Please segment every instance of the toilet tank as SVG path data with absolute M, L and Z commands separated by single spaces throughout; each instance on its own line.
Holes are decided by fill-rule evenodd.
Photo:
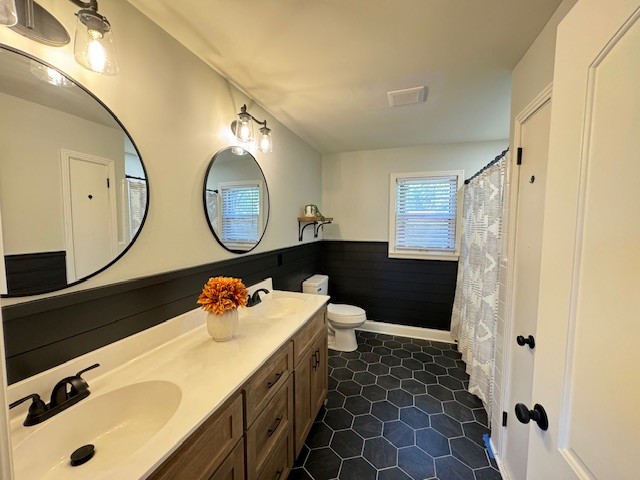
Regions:
M 316 274 L 304 281 L 302 285 L 303 293 L 316 294 L 328 295 L 328 276 Z

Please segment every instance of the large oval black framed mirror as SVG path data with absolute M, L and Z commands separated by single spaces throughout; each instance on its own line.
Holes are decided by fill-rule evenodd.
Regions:
M 3 296 L 24 296 L 51 292 L 80 283 L 108 268 L 126 253 L 137 238 L 145 222 L 149 204 L 149 186 L 147 173 L 136 145 L 122 124 L 109 108 L 85 88 L 55 68 L 23 52 L 0 45 L 0 162 L 0 208 L 4 254 L 5 277 L 0 280 Z
M 266 230 L 269 217 L 269 191 L 264 173 L 253 155 L 240 147 L 230 147 L 221 150 L 214 155 L 206 171 L 203 189 L 203 199 L 205 215 L 209 228 L 221 246 L 231 252 L 241 254 L 253 250 L 260 242 Z

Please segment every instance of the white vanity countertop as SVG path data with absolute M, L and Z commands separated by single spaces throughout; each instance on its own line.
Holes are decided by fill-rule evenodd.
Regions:
M 177 410 L 164 427 L 139 449 L 107 469 L 91 469 L 91 461 L 80 467 L 73 468 L 67 465 L 64 478 L 71 480 L 88 478 L 95 480 L 106 478 L 143 479 L 153 472 L 165 459 L 247 380 L 302 326 L 329 300 L 329 296 L 276 291 L 267 297 L 294 297 L 304 301 L 304 307 L 297 313 L 278 319 L 259 318 L 249 309 L 241 309 L 239 331 L 234 339 L 221 343 L 213 341 L 206 331 L 206 313 L 198 308 L 141 333 L 107 346 L 76 359 L 63 375 L 59 367 L 34 378 L 20 382 L 9 399 L 14 400 L 24 393 L 40 392 L 47 383 L 50 390 L 40 393 L 47 403 L 52 386 L 70 371 L 78 370 L 98 361 L 103 367 L 83 375 L 89 384 L 91 395 L 78 405 L 118 388 L 143 381 L 159 380 L 172 382 L 181 389 L 182 397 Z M 27 437 L 37 433 L 40 426 L 23 427 L 21 423 L 24 419 L 29 401 L 10 416 L 14 452 Z M 129 360 L 120 352 L 132 348 L 133 343 L 144 344 L 149 337 L 166 334 L 179 336 Z M 20 472 L 16 467 L 15 480 L 28 480 Z M 56 416 L 60 417 L 74 410 L 74 406 Z M 118 366 L 113 357 L 120 357 L 124 363 Z M 154 402 L 154 392 L 150 391 L 148 402 Z

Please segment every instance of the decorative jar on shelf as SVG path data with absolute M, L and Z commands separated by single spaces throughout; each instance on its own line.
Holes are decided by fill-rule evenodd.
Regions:
M 215 341 L 222 342 L 230 340 L 236 335 L 239 327 L 238 308 L 246 306 L 248 291 L 240 279 L 229 277 L 212 277 L 204 286 L 202 292 L 198 298 L 198 302 L 207 313 L 207 330 L 209 334 Z

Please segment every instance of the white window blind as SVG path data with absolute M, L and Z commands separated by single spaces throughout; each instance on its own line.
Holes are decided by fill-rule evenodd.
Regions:
M 127 177 L 126 179 L 126 183 L 128 194 L 129 224 L 129 238 L 132 239 L 138 231 L 142 223 L 146 211 L 147 199 L 147 192 L 146 181 Z
M 437 176 L 402 178 L 396 178 L 395 241 L 395 249 L 400 250 L 419 250 L 456 251 L 456 219 L 458 176 L 453 174 L 447 176 Z
M 254 245 L 258 242 L 260 233 L 260 194 L 261 190 L 260 186 L 257 182 L 256 184 L 220 185 L 221 197 L 221 228 L 222 240 L 233 244 L 244 245 Z

